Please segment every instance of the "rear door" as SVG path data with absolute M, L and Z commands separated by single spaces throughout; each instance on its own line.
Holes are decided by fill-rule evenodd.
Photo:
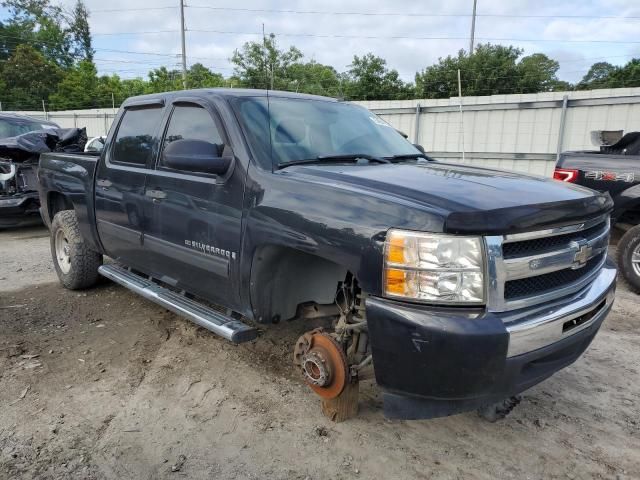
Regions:
M 156 169 L 148 173 L 145 195 L 152 203 L 151 214 L 145 223 L 144 238 L 145 248 L 152 257 L 152 270 L 165 282 L 230 308 L 238 307 L 238 289 L 233 287 L 238 275 L 244 177 L 242 168 L 234 168 L 234 161 L 227 173 L 221 176 L 170 169 L 165 165 L 162 152 L 167 145 L 174 141 L 183 139 L 204 140 L 222 147 L 229 144 L 228 139 L 217 111 L 213 106 L 203 100 L 188 98 L 174 101 L 161 144 Z
M 146 176 L 153 164 L 158 151 L 161 122 L 164 110 L 162 103 L 156 102 L 152 104 L 126 108 L 119 118 L 116 132 L 111 139 L 109 148 L 104 153 L 99 163 L 96 175 L 95 194 L 96 224 L 101 242 L 108 255 L 128 265 L 147 272 L 149 260 L 142 246 L 142 236 L 145 209 L 149 208 L 150 199 L 145 196 L 145 184 Z

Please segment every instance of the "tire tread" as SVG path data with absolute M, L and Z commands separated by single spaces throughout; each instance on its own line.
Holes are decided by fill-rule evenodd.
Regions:
M 54 217 L 51 227 L 51 248 L 55 270 L 63 286 L 68 289 L 75 290 L 88 288 L 96 284 L 99 278 L 98 269 L 103 262 L 103 258 L 101 254 L 90 249 L 81 235 L 75 211 L 71 210 L 64 210 L 57 213 Z M 71 270 L 66 274 L 59 269 L 55 251 L 55 234 L 58 229 L 63 229 L 71 248 Z

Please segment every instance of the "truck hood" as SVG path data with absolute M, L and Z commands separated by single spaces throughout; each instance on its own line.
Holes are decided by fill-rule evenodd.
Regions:
M 445 232 L 454 233 L 475 233 L 494 234 L 530 230 L 534 228 L 574 223 L 610 211 L 614 205 L 608 194 L 599 193 L 589 189 L 545 178 L 502 171 L 437 162 L 373 165 L 320 165 L 293 167 L 282 171 L 315 181 L 374 195 L 382 195 L 429 210 L 444 217 Z

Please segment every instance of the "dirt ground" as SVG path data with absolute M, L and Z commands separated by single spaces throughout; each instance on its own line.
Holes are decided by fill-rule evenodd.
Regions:
M 337 425 L 322 417 L 317 398 L 303 385 L 291 368 L 291 345 L 304 327 L 290 322 L 267 328 L 259 340 L 236 347 L 107 281 L 88 291 L 71 293 L 58 285 L 50 261 L 48 233 L 43 227 L 0 232 L 0 478 L 158 479 L 172 478 L 269 479 L 496 479 L 543 479 L 640 478 L 640 348 L 638 298 L 620 282 L 615 308 L 587 353 L 578 362 L 524 394 L 522 403 L 503 421 L 491 425 L 471 413 L 430 421 L 388 421 L 383 418 L 380 393 L 373 382 L 362 384 L 359 418 Z

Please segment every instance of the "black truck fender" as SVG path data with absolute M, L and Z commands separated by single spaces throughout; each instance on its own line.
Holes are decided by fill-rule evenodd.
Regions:
M 635 224 L 640 218 L 640 183 L 625 190 L 614 196 L 613 198 L 615 206 L 612 216 L 613 221 L 616 222 L 624 221 L 625 217 L 632 215 L 632 218 L 627 218 L 628 221 Z
M 97 157 L 92 157 L 85 155 L 72 155 L 68 154 L 60 155 L 53 153 L 45 153 L 40 156 L 39 169 L 39 189 L 41 204 L 41 214 L 46 225 L 50 227 L 56 212 L 73 209 L 76 214 L 81 234 L 91 249 L 99 252 L 103 252 L 95 227 L 93 185 Z

